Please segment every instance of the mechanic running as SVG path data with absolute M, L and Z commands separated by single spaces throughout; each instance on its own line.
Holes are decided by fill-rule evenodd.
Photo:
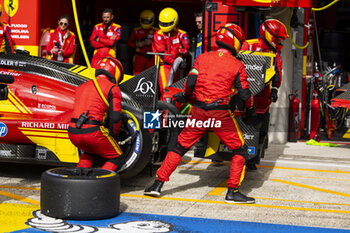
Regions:
M 246 196 L 239 192 L 238 188 L 244 176 L 245 170 L 245 163 L 248 153 L 248 149 L 233 113 L 230 101 L 233 94 L 233 89 L 237 89 L 239 97 L 244 101 L 247 109 L 246 113 L 246 117 L 251 117 L 256 115 L 253 97 L 249 89 L 249 84 L 247 80 L 247 75 L 243 63 L 235 58 L 245 38 L 243 31 L 238 25 L 232 24 L 226 24 L 218 30 L 216 37 L 216 43 L 219 47 L 219 50 L 200 54 L 197 58 L 192 69 L 189 74 L 188 78 L 184 84 L 183 91 L 177 95 L 177 100 L 181 102 L 189 101 L 193 106 L 191 112 L 191 120 L 201 121 L 203 122 L 209 119 L 213 119 L 221 121 L 221 128 L 211 128 L 230 150 L 233 150 L 233 154 L 228 182 L 228 190 L 225 199 L 226 202 L 243 203 L 254 203 L 256 199 Z M 157 173 L 157 178 L 151 186 L 145 189 L 144 195 L 159 196 L 164 182 L 169 180 L 169 177 L 176 168 L 183 156 L 196 142 L 200 138 L 207 132 L 208 128 L 198 127 L 194 124 L 184 128 L 180 134 L 176 146 L 169 152 Z
M 134 29 L 128 41 L 128 46 L 137 50 L 134 57 L 134 66 L 133 71 L 134 75 L 135 75 L 153 66 L 154 66 L 154 56 L 146 54 L 152 51 L 152 46 L 153 36 L 154 32 L 158 30 L 158 28 L 153 27 L 154 21 L 154 13 L 150 10 L 143 10 L 140 15 L 140 24 L 141 26 Z
M 100 155 L 107 160 L 101 168 L 114 171 L 123 164 L 121 155 L 122 151 L 114 137 L 118 134 L 121 122 L 121 93 L 118 85 L 123 78 L 123 68 L 121 64 L 117 59 L 107 57 L 99 61 L 96 67 L 96 79 L 104 96 L 108 100 L 109 108 L 105 103 L 99 94 L 92 79 L 77 87 L 75 97 L 75 101 L 71 121 L 68 130 L 69 137 L 72 143 L 84 152 L 81 156 L 77 167 L 92 167 L 95 159 Z
M 112 22 L 114 18 L 114 14 L 112 9 L 107 8 L 103 10 L 102 16 L 103 22 L 95 25 L 92 33 L 90 37 L 90 41 L 93 47 L 95 48 L 93 57 L 91 63 L 91 67 L 96 68 L 97 63 L 103 58 L 108 57 L 116 58 L 116 52 L 118 40 L 120 39 L 122 33 L 121 26 Z
M 2 22 L 0 22 L 0 54 L 4 54 L 5 53 L 10 54 L 14 52 L 14 47 L 15 45 L 10 33 L 10 26 Z M 1 3 L 0 6 L 0 17 L 1 17 L 3 9 Z
M 178 13 L 172 8 L 164 8 L 159 15 L 159 30 L 155 32 L 152 47 L 153 52 L 171 54 L 167 56 L 160 55 L 159 85 L 160 92 L 162 97 L 163 90 L 167 85 L 168 80 L 171 69 L 175 59 L 181 55 L 187 55 L 189 48 L 189 38 L 186 32 L 176 27 L 179 20 Z
M 269 108 L 271 101 L 275 103 L 278 98 L 278 88 L 280 87 L 282 79 L 282 61 L 281 50 L 283 46 L 282 42 L 288 37 L 287 31 L 285 25 L 281 22 L 275 19 L 268 19 L 263 22 L 260 27 L 259 30 L 260 37 L 255 39 L 246 40 L 243 44 L 241 50 L 255 51 L 260 52 L 270 52 L 276 55 L 275 75 L 272 77 L 271 81 L 265 84 L 265 88 L 257 95 L 254 97 L 255 103 L 257 108 L 266 109 L 266 114 L 264 118 L 265 123 L 268 127 L 261 127 L 260 132 L 260 138 L 265 138 L 268 132 L 269 118 Z M 253 170 L 257 169 L 255 164 L 257 157 L 252 158 L 254 159 L 248 160 L 247 164 L 247 168 Z
M 50 30 L 50 38 L 49 42 L 47 46 L 47 50 L 50 56 L 51 61 L 52 60 L 59 61 L 69 63 L 73 63 L 75 48 L 75 37 L 74 33 L 69 30 L 70 17 L 67 15 L 62 14 L 59 18 L 58 23 L 58 27 L 55 29 Z

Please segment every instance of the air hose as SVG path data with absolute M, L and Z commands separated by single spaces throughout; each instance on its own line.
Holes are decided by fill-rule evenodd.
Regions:
M 338 2 L 340 0 L 334 0 L 334 1 L 323 7 L 319 8 L 310 8 L 314 11 L 321 11 L 326 9 Z
M 76 7 L 75 0 L 72 0 L 72 5 L 75 22 L 76 27 L 79 40 L 81 47 L 85 60 L 86 63 L 91 74 L 92 79 L 97 90 L 102 99 L 107 106 L 108 108 L 109 106 L 109 104 L 102 92 L 100 87 L 96 79 L 91 67 L 86 51 L 81 34 L 79 22 L 78 18 L 77 13 Z

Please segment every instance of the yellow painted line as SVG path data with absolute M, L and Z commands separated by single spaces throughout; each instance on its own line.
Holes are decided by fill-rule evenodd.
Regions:
M 1 195 L 14 199 L 25 202 L 35 205 L 40 205 L 40 202 L 35 200 L 34 200 L 21 196 L 7 192 L 3 191 L 0 191 L 0 195 Z
M 314 190 L 324 192 L 333 194 L 341 196 L 350 197 L 350 194 L 343 193 L 330 190 L 319 188 L 311 186 L 298 183 L 294 182 L 286 181 L 278 179 L 269 179 L 272 181 L 283 183 L 291 185 L 300 187 Z
M 276 169 L 295 170 L 303 171 L 322 172 L 333 173 L 346 174 L 350 174 L 350 172 L 345 171 L 333 170 L 329 170 L 311 169 L 296 168 L 286 167 L 282 167 L 270 166 L 260 165 L 256 165 L 256 166 L 261 168 Z M 218 164 L 216 163 L 215 163 L 207 161 L 186 160 L 181 160 L 181 162 L 185 163 L 204 164 Z M 228 162 L 224 162 L 219 164 L 223 165 L 230 165 L 230 163 Z
M 185 163 L 189 163 L 202 164 L 200 163 L 205 164 L 216 164 L 218 163 L 215 163 L 207 161 L 203 161 L 187 160 L 181 160 L 181 162 Z M 230 165 L 230 163 L 228 162 L 222 162 L 224 163 L 220 163 L 218 164 L 224 165 Z
M 221 183 L 220 183 L 218 187 L 215 188 L 206 195 L 222 195 L 222 194 L 227 188 L 227 179 L 225 180 Z
M 280 201 L 287 202 L 306 203 L 317 205 L 322 205 L 320 204 L 327 205 L 337 205 L 346 206 L 350 206 L 350 204 L 338 203 L 329 203 L 321 202 L 303 201 L 295 200 L 281 199 L 273 198 L 257 197 L 253 197 L 256 199 L 267 200 Z M 224 180 L 219 186 L 215 188 L 206 195 L 223 196 L 227 195 L 226 194 L 222 194 L 226 191 L 227 187 L 227 180 Z
M 314 179 L 319 179 L 330 180 L 345 181 L 350 181 L 350 179 L 333 178 L 321 177 L 316 177 L 300 176 L 291 175 L 287 177 L 301 178 Z
M 12 186 L 8 186 L 0 185 L 0 188 L 15 189 L 31 190 L 41 191 L 40 190 L 40 188 L 26 187 Z
M 284 167 L 267 166 L 262 165 L 258 165 L 256 166 L 262 168 L 277 169 L 294 170 L 304 171 L 321 172 L 331 173 L 346 174 L 350 174 L 350 172 L 335 170 L 327 170 L 311 169 L 296 168 Z
M 139 198 L 147 199 L 164 200 L 188 202 L 204 203 L 215 204 L 236 205 L 254 207 L 270 208 L 277 209 L 296 210 L 307 211 L 320 212 L 335 213 L 350 214 L 350 211 L 340 210 L 319 209 L 311 208 L 294 207 L 284 206 L 265 205 L 261 204 L 245 204 L 227 203 L 223 201 L 204 200 L 196 199 L 175 198 L 173 197 L 155 197 L 140 195 L 126 194 L 122 194 L 120 195 L 124 197 Z

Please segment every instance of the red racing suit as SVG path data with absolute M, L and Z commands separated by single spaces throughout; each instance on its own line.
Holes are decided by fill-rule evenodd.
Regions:
M 103 94 L 111 106 L 108 108 L 97 91 L 92 79 L 77 87 L 76 91 L 75 100 L 71 121 L 68 129 L 69 137 L 72 143 L 80 149 L 84 151 L 79 160 L 78 167 L 91 167 L 96 156 L 101 156 L 108 160 L 102 167 L 103 169 L 114 170 L 121 165 L 120 155 L 123 153 L 117 142 L 111 134 L 117 135 L 120 127 L 121 97 L 121 93 L 119 87 L 111 82 L 106 75 L 100 73 L 96 78 Z M 80 129 L 78 126 L 78 118 L 84 113 L 87 117 Z M 108 128 L 104 127 L 108 124 Z
M 95 68 L 98 62 L 99 61 L 103 58 L 107 57 L 111 57 L 116 58 L 116 52 L 118 40 L 120 39 L 122 31 L 121 30 L 121 26 L 117 24 L 113 23 L 112 22 L 110 26 L 106 25 L 103 21 L 102 23 L 95 25 L 95 26 L 91 35 L 90 40 L 90 41 L 92 45 L 95 49 L 93 57 L 91 63 L 91 67 Z
M 0 23 L 0 53 L 5 53 L 9 54 L 14 52 L 14 45 L 15 45 L 11 37 L 10 32 L 10 28 L 7 24 L 3 23 Z
M 142 27 L 138 27 L 133 30 L 133 31 L 129 39 L 128 40 L 128 46 L 132 48 L 136 49 L 134 59 L 134 75 L 135 75 L 153 66 L 154 66 L 154 56 L 150 55 L 147 55 L 147 52 L 152 52 L 152 47 L 153 35 L 158 29 L 153 27 L 149 29 L 143 29 Z M 144 45 L 140 46 L 137 45 L 140 43 L 144 43 Z
M 69 30 L 61 31 L 59 27 L 58 28 L 50 30 L 50 38 L 49 42 L 47 46 L 47 50 L 51 60 L 60 61 L 62 61 L 68 63 L 73 63 L 75 48 L 75 34 Z M 55 45 L 59 45 L 58 48 L 62 50 L 62 54 L 60 55 L 57 53 L 53 53 L 52 50 L 53 49 Z
M 229 149 L 233 150 L 234 155 L 231 162 L 230 175 L 228 182 L 228 186 L 232 188 L 238 187 L 243 179 L 245 167 L 245 160 L 248 153 L 244 138 L 233 113 L 230 109 L 230 102 L 233 92 L 238 88 L 239 97 L 244 101 L 247 108 L 253 107 L 254 103 L 252 95 L 249 89 L 249 85 L 244 65 L 238 60 L 226 49 L 220 48 L 219 50 L 200 54 L 195 61 L 193 68 L 184 84 L 183 91 L 183 96 L 193 104 L 189 120 L 195 122 L 194 124 L 188 124 L 188 119 L 185 127 L 178 137 L 177 145 L 169 152 L 157 173 L 158 180 L 163 182 L 168 181 L 171 174 L 176 168 L 182 157 L 186 152 L 189 149 L 211 128 Z M 208 127 L 200 127 L 200 122 L 205 122 L 207 121 L 215 122 Z M 214 125 L 219 121 L 221 125 Z
M 175 59 L 181 55 L 187 54 L 189 49 L 189 38 L 186 32 L 178 28 L 168 33 L 165 33 L 160 30 L 156 31 L 154 35 L 152 47 L 153 52 L 163 53 L 171 55 L 169 56 L 160 56 L 159 84 L 160 92 L 162 97 L 163 90 L 167 85 L 167 83 L 172 66 Z
M 279 88 L 281 84 L 282 78 L 282 59 L 280 51 L 277 51 L 260 37 L 256 39 L 246 40 L 243 44 L 241 50 L 251 51 L 266 52 L 271 52 L 275 54 L 276 56 L 276 61 L 277 65 L 275 68 L 276 73 L 272 79 L 272 87 L 275 88 Z M 270 104 L 271 104 L 270 94 L 271 90 L 270 83 L 268 83 L 264 89 L 264 90 L 259 93 L 259 94 L 255 96 L 256 107 L 259 108 L 268 109 Z

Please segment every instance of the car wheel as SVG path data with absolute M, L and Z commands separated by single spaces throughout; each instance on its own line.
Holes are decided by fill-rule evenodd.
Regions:
M 158 148 L 159 148 L 154 157 L 154 161 L 152 162 L 156 162 L 163 161 L 165 157 L 169 150 L 173 148 L 176 145 L 178 136 L 181 130 L 177 127 L 171 127 L 171 126 L 167 128 L 164 127 L 159 130 L 159 137 Z M 173 105 L 169 103 L 162 101 L 158 101 L 157 104 L 157 108 L 165 114 L 174 122 L 174 121 L 179 120 L 178 119 L 176 115 L 180 114 L 179 110 Z
M 152 149 L 150 145 L 152 145 L 152 138 L 148 130 L 142 129 L 142 117 L 131 111 L 126 110 L 122 110 L 122 124 L 119 135 L 119 141 L 124 141 L 129 138 L 130 140 L 123 145 L 121 145 L 123 160 L 124 162 L 120 169 L 117 171 L 123 178 L 127 178 L 135 176 L 142 171 L 151 160 L 152 156 Z
M 64 219 L 99 219 L 113 217 L 119 213 L 120 199 L 120 179 L 118 174 L 108 170 L 97 168 L 85 168 L 63 167 L 61 168 L 55 168 L 45 171 L 41 177 L 41 191 L 40 200 L 41 212 L 46 215 L 52 217 Z

